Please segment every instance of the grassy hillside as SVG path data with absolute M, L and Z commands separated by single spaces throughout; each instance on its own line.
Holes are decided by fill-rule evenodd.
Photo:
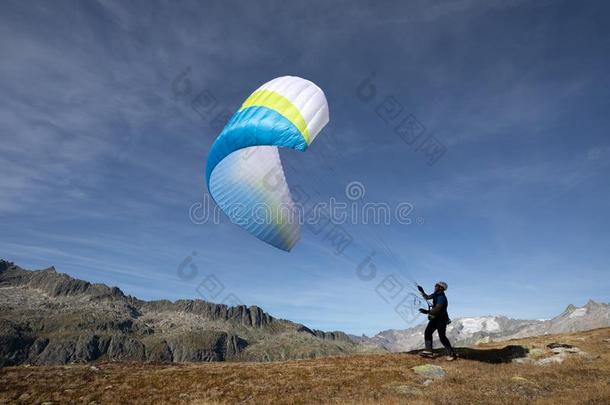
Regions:
M 100 363 L 95 365 L 41 366 L 22 366 L 0 369 L 0 403 L 39 403 L 45 401 L 91 403 L 133 402 L 138 403 L 164 402 L 169 403 L 375 403 L 458 404 L 484 403 L 505 404 L 535 403 L 540 404 L 610 404 L 610 328 L 586 332 L 530 338 L 482 345 L 472 349 L 461 349 L 462 359 L 448 364 L 442 357 L 428 361 L 414 354 L 363 354 L 308 360 L 261 363 L 236 362 L 201 364 Z M 440 365 L 446 372 L 446 376 L 438 379 L 429 379 L 415 373 L 411 367 L 424 364 Z M 577 346 L 581 352 L 565 354 L 561 363 L 552 360 L 559 358 L 546 346 L 552 342 Z M 514 361 L 514 357 L 521 357 L 520 363 Z

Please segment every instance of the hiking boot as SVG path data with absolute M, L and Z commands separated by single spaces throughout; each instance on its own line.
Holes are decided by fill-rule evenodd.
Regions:
M 434 355 L 432 351 L 426 350 L 424 350 L 420 352 L 419 355 L 423 357 L 434 357 Z
M 446 361 L 453 361 L 457 360 L 457 355 L 450 355 L 445 358 Z

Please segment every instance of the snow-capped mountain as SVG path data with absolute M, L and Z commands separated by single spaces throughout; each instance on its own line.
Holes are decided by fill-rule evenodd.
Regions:
M 600 303 L 591 300 L 584 307 L 577 307 L 570 305 L 559 315 L 549 320 L 523 320 L 513 319 L 503 316 L 486 316 L 457 318 L 447 327 L 447 335 L 455 345 L 472 345 L 478 343 L 549 334 L 581 331 L 610 326 L 610 304 Z M 426 325 L 425 323 L 414 327 L 402 330 L 389 330 L 383 331 L 370 338 L 365 336 L 351 338 L 362 344 L 382 346 L 393 352 L 407 351 L 423 347 L 423 335 Z M 434 345 L 438 347 L 438 342 Z
M 563 313 L 556 317 L 544 323 L 544 332 L 549 334 L 572 332 L 593 329 L 601 327 L 610 326 L 610 304 L 600 303 L 591 300 L 584 306 L 579 308 L 570 304 Z

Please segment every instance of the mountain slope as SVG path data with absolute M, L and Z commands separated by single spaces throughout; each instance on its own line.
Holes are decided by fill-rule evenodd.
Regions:
M 576 307 L 570 304 L 563 313 L 549 320 L 521 320 L 513 319 L 503 316 L 489 316 L 457 318 L 447 327 L 447 335 L 455 346 L 467 346 L 482 342 L 497 341 L 550 334 L 584 331 L 604 327 L 610 327 L 610 305 L 590 300 L 584 307 Z M 351 337 L 356 343 L 381 346 L 393 352 L 414 350 L 423 346 L 423 335 L 426 323 L 414 327 L 402 330 L 389 330 L 383 331 L 372 337 Z
M 36 271 L 25 270 L 9 262 L 0 261 L 0 366 L 25 363 L 38 364 L 61 364 L 99 360 L 123 360 L 177 362 L 239 360 L 269 360 L 306 358 L 359 351 L 361 347 L 353 342 L 342 332 L 324 332 L 310 329 L 300 324 L 272 317 L 260 308 L 242 306 L 230 307 L 198 300 L 158 301 L 144 301 L 124 294 L 119 288 L 85 282 L 57 272 L 52 268 Z

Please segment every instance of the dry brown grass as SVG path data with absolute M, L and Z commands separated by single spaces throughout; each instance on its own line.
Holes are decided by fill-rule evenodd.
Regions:
M 0 370 L 0 403 L 40 403 L 45 401 L 87 403 L 94 401 L 98 403 L 338 403 L 489 404 L 519 404 L 524 403 L 547 404 L 610 404 L 610 328 L 567 335 L 539 337 L 484 345 L 481 349 L 500 348 L 509 344 L 544 348 L 550 341 L 573 344 L 593 355 L 591 359 L 574 355 L 562 364 L 547 366 L 508 363 L 496 364 L 464 359 L 449 364 L 442 359 L 426 360 L 411 354 L 367 354 L 309 360 L 265 363 L 155 364 L 113 363 L 96 364 L 97 370 L 86 364 L 54 367 L 11 367 Z M 424 379 L 414 373 L 410 367 L 432 362 L 444 367 L 449 375 L 426 386 L 422 384 Z

